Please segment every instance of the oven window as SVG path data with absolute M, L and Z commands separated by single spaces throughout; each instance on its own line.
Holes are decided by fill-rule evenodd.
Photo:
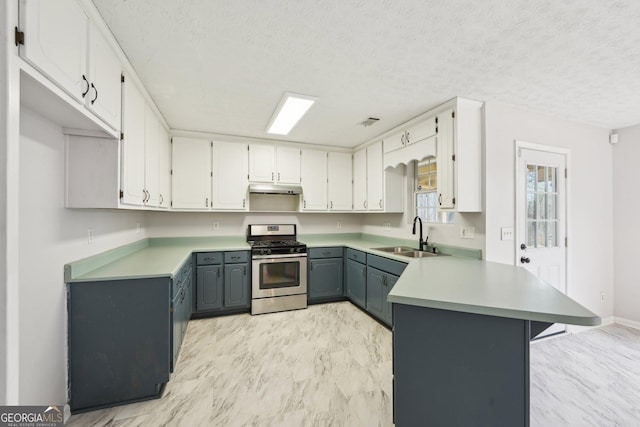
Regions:
M 295 287 L 300 285 L 300 261 L 290 262 L 284 262 L 270 263 L 265 263 L 260 265 L 260 289 L 266 290 L 267 289 L 283 288 L 288 287 Z

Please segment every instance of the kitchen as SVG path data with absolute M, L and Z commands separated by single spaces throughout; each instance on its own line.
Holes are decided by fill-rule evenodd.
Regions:
M 66 308 L 62 268 L 65 264 L 149 237 L 244 236 L 247 225 L 263 223 L 297 224 L 301 234 L 346 233 L 364 233 L 410 239 L 412 213 L 296 213 L 155 212 L 139 210 L 88 210 L 64 208 L 65 138 L 60 125 L 29 108 L 19 110 L 19 75 L 15 68 L 14 28 L 17 5 L 10 2 L 3 7 L 6 36 L 3 53 L 4 82 L 6 115 L 1 128 L 8 141 L 3 155 L 6 162 L 4 212 L 6 225 L 6 291 L 3 295 L 8 327 L 3 337 L 2 382 L 8 385 L 2 400 L 14 402 L 60 403 L 66 394 L 66 350 L 62 344 L 66 335 Z M 506 98 L 476 97 L 485 101 L 485 135 L 483 175 L 484 209 L 482 213 L 456 213 L 454 225 L 429 225 L 427 234 L 432 242 L 483 250 L 484 259 L 513 265 L 516 258 L 515 242 L 501 240 L 501 228 L 514 226 L 514 138 L 571 149 L 571 181 L 570 208 L 573 220 L 569 230 L 570 246 L 568 295 L 600 316 L 604 322 L 638 322 L 637 313 L 638 290 L 633 281 L 632 240 L 637 234 L 631 217 L 635 201 L 625 195 L 632 194 L 635 175 L 633 140 L 638 137 L 636 128 L 618 130 L 620 141 L 616 146 L 609 144 L 610 130 L 636 124 L 631 120 L 606 127 L 581 124 L 587 120 L 558 113 L 552 106 L 535 108 L 511 106 Z M 373 137 L 439 104 L 407 97 L 404 102 L 394 101 L 397 111 L 386 110 L 384 121 L 367 128 L 357 126 Z M 269 111 L 256 119 L 262 131 L 282 93 L 292 87 L 277 87 L 264 108 Z M 623 104 L 619 99 L 599 114 L 623 117 L 624 112 L 633 111 L 633 104 Z M 464 226 L 475 227 L 475 239 L 461 239 L 459 229 Z M 461 87 L 455 87 L 437 98 L 442 101 L 461 94 Z M 201 106 L 206 115 L 222 115 L 222 108 Z M 357 111 L 358 122 L 377 112 Z M 372 86 L 353 80 L 354 87 L 370 90 Z M 625 27 L 607 28 L 611 38 Z M 339 135 L 325 134 L 325 141 L 338 140 Z M 93 240 L 88 244 L 87 229 L 93 229 Z M 412 102 L 416 105 L 410 111 L 402 109 Z M 617 66 L 623 70 L 630 65 L 623 62 Z M 605 199 L 593 202 L 595 193 Z M 244 117 L 243 111 L 235 111 L 236 117 Z M 562 98 L 563 89 L 559 89 L 556 96 Z M 585 65 L 599 69 L 590 61 Z M 594 15 L 600 6 L 593 4 Z M 464 49 L 470 56 L 474 49 Z

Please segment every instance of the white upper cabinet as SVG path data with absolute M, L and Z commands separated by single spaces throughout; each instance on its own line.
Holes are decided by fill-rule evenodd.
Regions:
M 407 129 L 406 134 L 406 139 L 407 145 L 413 144 L 419 142 L 436 135 L 437 131 L 437 123 L 436 116 L 432 116 L 411 126 Z
M 90 84 L 87 77 L 87 60 L 88 18 L 76 0 L 58 0 L 54 1 L 40 0 L 24 0 L 20 5 L 21 29 L 25 34 L 25 44 L 20 47 L 20 55 L 32 65 L 48 77 L 71 96 L 80 102 L 84 102 L 83 98 L 88 92 Z
M 382 140 L 356 152 L 353 158 L 353 190 L 354 210 L 361 211 L 403 212 L 403 200 L 404 195 L 403 182 L 405 170 L 404 166 L 383 168 L 383 149 Z
M 171 201 L 171 141 L 168 132 L 158 120 L 158 130 L 159 168 L 159 202 L 158 207 L 163 208 L 169 208 Z
M 211 202 L 211 142 L 206 139 L 179 137 L 174 137 L 172 145 L 172 208 L 177 209 L 184 209 L 205 210 L 209 209 Z
M 120 130 L 121 110 L 121 82 L 122 68 L 119 59 L 104 37 L 97 29 L 94 23 L 89 24 L 89 68 L 88 77 L 90 84 L 90 89 L 85 98 L 86 106 L 115 130 Z
M 407 145 L 406 137 L 408 133 L 403 129 L 384 138 L 383 143 L 384 141 L 384 154 L 401 148 Z
M 105 38 L 87 16 L 77 0 L 22 0 L 20 4 L 21 29 L 24 33 L 24 43 L 19 50 L 22 57 L 74 99 L 83 104 L 113 130 L 120 131 L 121 107 L 121 96 L 120 83 L 122 68 L 118 57 Z
M 160 204 L 160 131 L 160 124 L 158 119 L 148 105 L 145 105 L 145 145 L 144 168 L 145 183 L 144 188 L 146 195 L 144 202 L 145 206 L 158 207 Z
M 355 152 L 353 156 L 353 209 L 358 211 L 367 210 L 367 149 L 365 148 Z
M 273 145 L 261 144 L 249 144 L 249 180 L 252 182 L 274 182 L 275 178 L 275 148 Z
M 263 183 L 299 184 L 301 175 L 300 162 L 301 151 L 299 148 L 284 146 L 276 146 L 268 144 L 249 144 L 249 182 Z
M 353 178 L 352 153 L 334 152 L 329 152 L 328 157 L 328 192 L 329 210 L 336 211 L 349 211 L 353 209 L 353 193 L 352 182 Z M 303 177 L 303 186 L 304 188 L 305 181 Z M 303 175 L 304 177 L 304 162 L 303 164 Z M 303 152 L 303 160 L 304 158 L 304 150 Z
M 287 184 L 299 184 L 301 176 L 301 149 L 293 147 L 277 146 L 276 149 L 276 177 L 275 181 L 278 183 Z
M 212 209 L 239 210 L 247 210 L 248 172 L 248 145 L 243 143 L 235 143 L 219 141 L 214 141 L 212 153 L 213 175 L 212 194 L 213 200 Z
M 306 211 L 324 211 L 328 209 L 327 196 L 327 152 L 324 151 L 303 149 L 301 157 L 302 179 L 301 181 L 303 194 L 302 209 Z
M 482 189 L 482 102 L 460 98 L 456 98 L 443 105 L 437 115 L 438 132 L 437 137 L 437 163 L 438 197 L 440 210 L 454 210 L 460 212 L 481 212 L 483 208 Z
M 143 205 L 147 198 L 145 190 L 145 128 L 146 106 L 143 96 L 133 83 L 126 81 L 123 90 L 123 115 L 122 128 L 123 132 L 121 170 L 121 187 L 122 191 L 121 202 L 125 204 L 136 205 Z
M 383 197 L 383 151 L 382 140 L 367 147 L 367 210 L 384 210 Z

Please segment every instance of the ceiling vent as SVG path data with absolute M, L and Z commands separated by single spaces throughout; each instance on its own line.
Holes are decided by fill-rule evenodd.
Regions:
M 373 124 L 374 124 L 380 120 L 379 118 L 371 117 L 367 118 L 367 119 L 360 123 L 362 126 L 367 127 Z

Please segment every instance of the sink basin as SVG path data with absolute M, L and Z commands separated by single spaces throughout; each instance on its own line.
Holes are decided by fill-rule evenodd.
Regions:
M 395 254 L 399 255 L 414 258 L 433 257 L 442 255 L 430 252 L 414 250 L 413 250 L 411 251 L 399 252 Z
M 393 253 L 398 254 L 405 252 L 411 252 L 416 250 L 410 247 L 401 246 L 397 246 L 395 247 L 389 247 L 373 248 L 373 249 L 385 252 Z

